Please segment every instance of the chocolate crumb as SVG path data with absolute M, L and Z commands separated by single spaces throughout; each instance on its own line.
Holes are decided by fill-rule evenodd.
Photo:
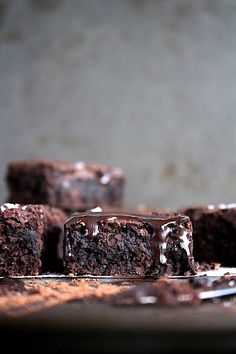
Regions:
M 172 306 L 180 304 L 188 304 L 195 305 L 200 303 L 198 296 L 198 292 L 193 290 L 190 282 L 185 282 L 177 283 L 177 282 L 165 279 L 161 279 L 151 284 L 146 284 L 138 285 L 132 289 L 127 291 L 122 292 L 116 295 L 110 299 L 113 305 L 165 305 Z
M 0 296 L 3 296 L 13 292 L 27 293 L 28 291 L 24 283 L 21 279 L 5 278 L 1 278 L 0 281 Z

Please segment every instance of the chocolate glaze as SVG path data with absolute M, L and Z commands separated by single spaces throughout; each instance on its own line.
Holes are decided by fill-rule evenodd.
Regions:
M 140 222 L 148 225 L 152 228 L 153 254 L 154 260 L 158 262 L 161 266 L 161 273 L 168 273 L 167 266 L 167 261 L 166 254 L 167 244 L 170 238 L 179 240 L 181 248 L 185 250 L 187 256 L 190 269 L 194 271 L 194 261 L 192 255 L 193 248 L 192 239 L 192 226 L 189 217 L 179 214 L 171 213 L 173 214 L 155 214 L 151 215 L 141 214 L 131 214 L 119 212 L 118 213 L 112 212 L 94 212 L 90 211 L 85 213 L 75 213 L 69 218 L 65 224 L 65 234 L 67 234 L 67 228 L 69 228 L 71 223 L 73 223 L 77 221 L 86 228 L 86 236 L 92 240 L 99 232 L 99 226 L 103 223 L 107 223 L 115 221 L 126 224 L 130 222 Z

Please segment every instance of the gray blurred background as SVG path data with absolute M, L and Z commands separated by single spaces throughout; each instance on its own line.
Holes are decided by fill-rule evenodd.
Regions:
M 11 0 L 0 0 L 0 149 L 1 153 L 0 176 L 0 197 L 2 202 L 7 195 L 4 180 L 7 163 L 12 160 L 33 157 L 47 157 L 71 161 L 88 160 L 121 166 L 128 177 L 125 204 L 131 206 L 142 203 L 152 206 L 175 208 L 188 204 L 230 202 L 236 201 L 235 183 L 236 169 L 235 156 L 236 140 L 236 1 L 232 0 L 155 0 Z

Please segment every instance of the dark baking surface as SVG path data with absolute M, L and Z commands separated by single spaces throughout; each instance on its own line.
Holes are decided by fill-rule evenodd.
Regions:
M 129 307 L 125 306 L 119 307 L 97 302 L 87 302 L 73 301 L 67 302 L 19 317 L 9 317 L 5 315 L 0 315 L 1 346 L 7 345 L 8 351 L 15 350 L 22 346 L 25 352 L 32 352 L 32 348 L 48 353 L 175 353 L 236 353 L 236 306 L 235 301 L 225 300 L 217 303 L 206 302 L 200 305 L 194 306 L 185 305 L 172 307 L 140 306 Z

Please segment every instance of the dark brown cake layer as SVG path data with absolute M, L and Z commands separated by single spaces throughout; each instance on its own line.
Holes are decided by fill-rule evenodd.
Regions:
M 40 205 L 31 205 L 21 206 L 17 204 L 5 204 L 1 206 L 0 213 L 0 276 L 35 275 L 39 274 L 41 267 L 41 254 L 43 247 L 43 236 L 45 225 L 44 211 Z
M 32 160 L 14 161 L 9 164 L 7 169 L 6 180 L 9 192 L 8 201 L 12 203 L 29 204 L 46 204 L 70 210 L 83 210 L 90 209 L 98 205 L 120 207 L 122 203 L 125 181 L 125 177 L 120 169 L 100 164 L 84 162 L 72 163 L 42 159 L 40 160 Z
M 57 208 L 44 205 L 23 205 L 7 203 L 1 206 L 0 217 L 0 275 L 16 276 L 21 275 L 36 275 L 48 272 L 63 272 L 63 252 L 64 224 L 68 217 L 66 213 Z
M 223 266 L 230 266 L 228 267 L 236 266 L 236 204 L 221 204 L 217 205 L 195 206 L 185 208 L 180 210 L 181 213 L 188 215 L 192 222 L 193 226 L 194 254 L 195 259 L 200 262 L 213 263 L 219 263 Z
M 160 215 L 119 214 L 98 212 L 91 212 L 89 213 L 77 213 L 68 220 L 65 225 L 64 253 L 65 269 L 66 273 L 75 275 L 86 274 L 101 275 L 157 276 L 161 274 L 178 275 L 183 275 L 189 272 L 194 274 L 194 261 L 192 255 L 192 226 L 188 216 L 166 214 Z

